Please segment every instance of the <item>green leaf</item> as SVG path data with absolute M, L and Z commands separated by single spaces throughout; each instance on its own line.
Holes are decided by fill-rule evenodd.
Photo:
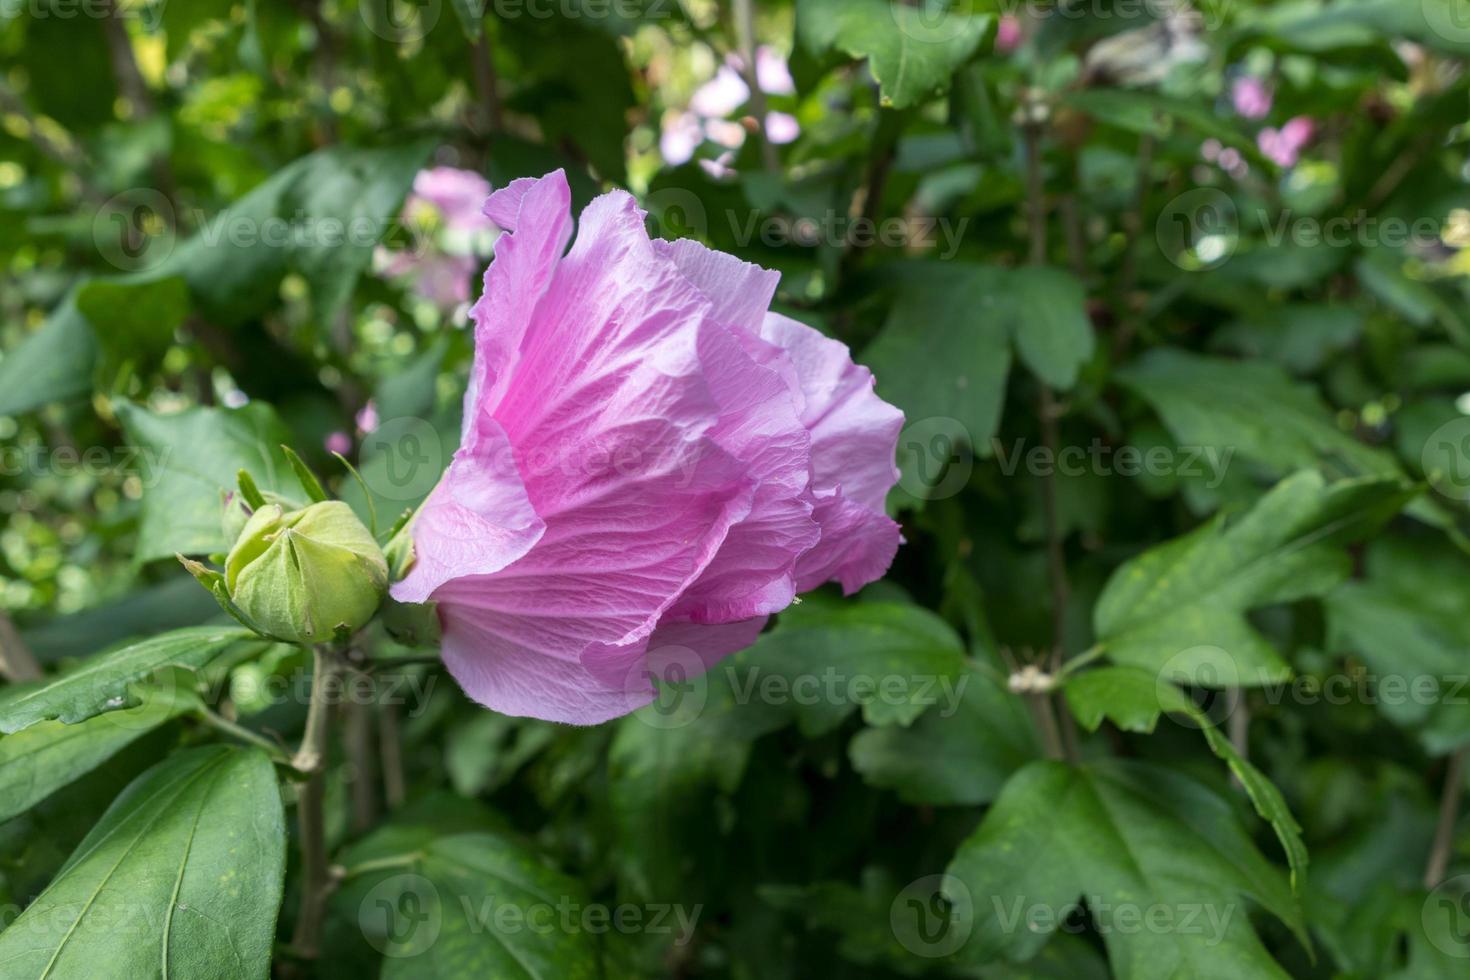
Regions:
M 776 628 L 762 636 L 752 648 L 716 668 L 728 681 L 739 703 L 760 702 L 786 711 L 809 737 L 832 730 L 860 705 L 868 725 L 909 725 L 933 706 L 956 701 L 966 664 L 961 639 L 943 619 L 922 607 L 900 603 L 826 603 L 810 600 L 783 613 Z M 817 683 L 804 688 L 797 682 L 808 679 Z
M 405 145 L 370 149 L 335 146 L 307 155 L 282 168 L 226 209 L 204 221 L 199 231 L 181 244 L 151 273 L 162 276 L 181 275 L 209 321 L 229 328 L 247 323 L 279 303 L 279 283 L 288 272 L 300 273 L 310 284 L 314 311 L 321 318 L 331 317 L 348 299 L 375 246 L 385 240 L 392 221 L 433 144 L 422 139 Z
M 1086 307 L 1086 292 L 1075 277 L 1063 270 L 1041 267 L 1022 267 L 1012 273 L 1012 294 L 1016 309 L 1012 330 L 1019 357 L 1041 380 L 1058 389 L 1069 389 L 1075 384 L 1079 369 L 1093 355 L 1094 335 Z
M 28 412 L 54 401 L 62 401 L 82 395 L 91 390 L 94 366 L 97 356 L 97 341 L 87 320 L 79 310 L 74 292 L 63 300 L 38 329 L 0 359 L 0 416 Z
M 0 821 L 27 810 L 57 790 L 92 771 L 130 743 L 189 708 L 193 699 L 180 692 L 163 690 L 148 697 L 136 708 L 105 713 L 71 725 L 55 721 L 43 721 L 0 739 Z
M 961 263 L 903 266 L 900 289 L 883 330 L 863 354 L 862 360 L 873 369 L 881 395 L 905 411 L 909 425 L 933 418 L 957 420 L 978 455 L 988 455 L 999 424 L 1009 370 L 1011 306 L 1007 297 L 1008 277 L 1002 268 Z M 911 453 L 900 453 L 906 474 L 917 464 Z
M 106 370 L 123 362 L 159 358 L 174 340 L 174 333 L 183 324 L 191 306 L 187 284 L 180 276 L 159 278 L 144 277 L 127 279 L 95 280 L 82 286 L 77 293 L 76 306 L 90 323 L 106 361 L 102 370 L 104 383 Z
M 1120 759 L 1074 767 L 1047 761 L 1034 762 L 1012 778 L 975 833 L 962 845 L 947 871 L 954 878 L 946 888 L 956 922 L 971 924 L 973 932 L 961 955 L 979 964 L 998 954 L 1022 960 L 1036 953 L 1083 897 L 1104 939 L 1115 976 L 1123 980 L 1230 980 L 1289 976 L 1265 950 L 1244 912 L 1247 897 L 1287 924 L 1305 945 L 1305 929 L 1299 909 L 1283 876 L 1259 854 L 1229 805 L 1202 784 L 1171 770 Z
M 188 575 L 178 575 L 166 580 L 134 590 L 113 601 L 54 618 L 22 631 L 22 639 L 40 662 L 51 663 L 66 658 L 80 658 L 130 639 L 207 622 L 219 616 L 219 608 L 210 595 Z
M 1179 687 L 1169 680 L 1144 669 L 1128 666 L 1107 666 L 1086 671 L 1068 679 L 1064 689 L 1069 708 L 1080 724 L 1090 731 L 1096 731 L 1105 718 L 1122 730 L 1146 734 L 1153 733 L 1161 713 L 1175 714 L 1186 717 L 1192 725 L 1201 729 L 1213 753 L 1225 762 L 1247 792 L 1260 816 L 1273 826 L 1290 863 L 1292 888 L 1299 891 L 1308 856 L 1300 835 L 1301 830 L 1277 788 L 1221 735 L 1211 720 Z
M 1067 680 L 1064 689 L 1068 706 L 1079 723 L 1089 731 L 1096 731 L 1106 719 L 1124 731 L 1148 734 L 1153 732 L 1162 713 L 1185 712 L 1193 706 L 1184 693 L 1171 681 L 1154 672 L 1133 666 L 1107 666 L 1087 670 Z
M 1201 729 L 1211 750 L 1224 762 L 1246 792 L 1258 814 L 1272 826 L 1286 854 L 1290 869 L 1290 880 L 1294 891 L 1300 892 L 1308 862 L 1307 849 L 1301 838 L 1301 829 L 1277 787 L 1236 749 L 1229 739 L 1219 732 L 1203 711 L 1192 706 L 1188 714 Z
M 1350 475 L 1398 474 L 1398 466 L 1389 452 L 1365 445 L 1339 427 L 1313 387 L 1296 383 L 1277 365 L 1212 358 L 1176 349 L 1155 349 L 1118 373 L 1118 380 L 1150 404 L 1182 447 L 1211 447 L 1235 453 L 1282 475 L 1298 469 L 1326 465 Z
M 969 1 L 951 4 L 938 14 L 927 7 L 886 0 L 799 0 L 797 7 L 797 33 L 806 49 L 819 56 L 835 48 L 857 59 L 867 58 L 874 78 L 878 80 L 883 104 L 901 109 L 921 102 L 949 83 L 955 71 L 974 55 L 991 22 L 991 16 L 977 12 Z
M 281 799 L 273 767 L 263 751 L 211 746 L 175 753 L 140 776 L 114 802 L 44 892 L 0 936 L 0 959 L 8 975 L 34 977 L 111 976 L 182 978 L 226 976 L 243 980 L 264 980 L 269 972 L 277 912 L 282 897 L 286 837 Z
M 1019 697 L 1012 695 L 992 672 L 972 666 L 961 675 L 957 684 L 960 700 L 955 704 L 941 704 L 931 708 L 910 727 L 871 728 L 858 733 L 848 745 L 853 768 L 872 786 L 896 791 L 904 802 L 917 805 L 977 805 L 991 802 L 1007 779 L 1018 769 L 1039 756 L 1032 722 Z
M 1110 578 L 1094 610 L 1094 629 L 1114 662 L 1132 664 L 1211 687 L 1255 686 L 1291 677 L 1290 667 L 1244 617 L 1252 608 L 1326 594 L 1348 576 L 1352 565 L 1342 545 L 1367 535 L 1414 496 L 1399 480 L 1378 478 L 1339 481 L 1329 485 L 1316 471 L 1304 471 L 1281 482 L 1239 519 L 1229 523 L 1223 515 L 1184 536 L 1154 548 L 1122 565 Z
M 193 627 L 155 636 L 112 652 L 98 655 L 71 672 L 30 686 L 10 688 L 0 694 L 0 732 L 11 734 L 50 719 L 72 724 L 133 704 L 128 695 L 128 686 L 166 667 L 176 666 L 197 669 L 204 667 L 229 645 L 255 636 L 240 627 Z
M 116 412 L 130 441 L 148 454 L 150 472 L 144 474 L 143 512 L 136 555 L 139 562 L 180 554 L 199 555 L 226 550 L 233 542 L 227 541 L 222 527 L 221 494 L 236 487 L 239 469 L 249 470 L 264 490 L 295 497 L 294 482 L 280 446 L 291 438 L 268 404 L 254 402 L 239 409 L 196 407 L 168 415 L 157 414 L 129 402 L 117 403 Z
M 1376 682 L 1374 703 L 1381 715 L 1416 735 L 1431 753 L 1445 754 L 1470 742 L 1470 715 L 1464 700 L 1465 678 L 1470 671 L 1470 625 L 1465 618 L 1466 583 L 1470 581 L 1470 562 L 1455 547 L 1425 541 L 1385 539 L 1373 542 L 1366 551 L 1364 577 L 1340 586 L 1325 598 L 1329 651 L 1351 653 L 1363 658 Z
M 379 856 L 386 839 L 382 830 L 350 851 L 344 860 L 349 869 L 360 854 L 372 853 L 375 863 L 391 865 L 385 870 L 367 872 L 353 891 L 367 889 L 359 905 L 359 922 L 370 943 L 385 954 L 379 976 L 386 980 L 429 977 L 515 977 L 530 980 L 570 980 L 601 977 L 595 924 L 584 927 L 584 914 L 596 909 L 579 883 L 548 865 L 538 854 L 508 834 L 476 832 L 437 837 L 396 859 Z
M 1347 349 L 1357 342 L 1363 330 L 1363 315 L 1355 309 L 1330 304 L 1290 304 L 1271 307 L 1228 325 L 1216 333 L 1213 339 L 1215 346 L 1233 351 L 1247 357 L 1270 359 L 1297 375 L 1309 374 L 1321 369 L 1335 355 Z

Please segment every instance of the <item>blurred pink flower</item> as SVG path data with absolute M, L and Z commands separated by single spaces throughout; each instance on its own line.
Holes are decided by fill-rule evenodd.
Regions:
M 708 139 L 720 145 L 730 149 L 737 149 L 743 145 L 747 135 L 745 128 L 739 123 L 734 121 L 721 119 L 710 119 L 705 122 L 705 133 Z
M 735 151 L 727 150 L 714 159 L 702 158 L 697 161 L 699 166 L 712 178 L 719 181 L 727 181 L 735 177 L 737 173 L 732 165 L 735 158 Z
M 899 527 L 884 514 L 884 499 L 898 476 L 893 461 L 903 414 L 875 396 L 871 373 L 853 363 L 845 346 L 768 309 L 780 276 L 688 240 L 652 242 L 632 196 L 618 191 L 597 198 L 579 217 L 575 245 L 568 184 L 560 171 L 539 180 L 521 179 L 491 196 L 486 212 L 510 232 L 498 240 L 483 296 L 474 309 L 476 340 L 460 450 L 412 524 L 415 563 L 392 591 L 400 601 L 438 603 L 445 664 L 470 696 L 499 712 L 590 725 L 630 712 L 654 698 L 650 676 L 675 665 L 696 673 L 752 642 L 769 616 L 789 605 L 797 594 L 834 578 L 850 593 L 884 574 L 900 542 Z
M 355 420 L 355 424 L 359 433 L 364 435 L 372 433 L 379 427 L 380 421 L 377 407 L 374 401 L 369 400 L 357 414 Z
M 473 253 L 473 236 L 493 234 L 497 227 L 483 214 L 482 207 L 491 190 L 489 182 L 477 172 L 448 167 L 436 167 L 419 171 L 402 211 L 403 221 L 416 233 L 412 249 L 391 252 L 380 248 L 375 259 L 379 273 L 386 279 L 410 279 L 412 290 L 446 313 L 459 309 L 472 298 L 475 274 L 482 263 Z M 422 220 L 425 209 L 437 214 L 448 237 L 456 239 L 455 248 L 463 251 L 446 251 L 444 240 L 429 241 L 424 237 L 433 225 Z
M 1263 81 L 1253 76 L 1241 76 L 1234 81 L 1231 91 L 1232 101 L 1235 111 L 1241 116 L 1248 119 L 1261 119 L 1268 115 L 1272 107 L 1273 97 L 1271 90 Z
M 352 439 L 345 431 L 334 431 L 327 436 L 324 441 L 324 447 L 327 452 L 345 456 L 351 452 L 353 444 Z
M 998 22 L 995 44 L 995 49 L 1000 52 L 1007 53 L 1014 51 L 1020 45 L 1022 38 L 1022 29 L 1020 19 L 1013 14 L 1003 14 Z
M 695 113 L 706 118 L 722 118 L 728 116 L 747 101 L 750 95 L 749 87 L 736 69 L 728 63 L 719 68 L 714 78 L 700 86 L 691 98 L 690 107 Z
M 786 59 L 774 49 L 768 46 L 760 46 L 756 52 L 757 83 L 765 93 L 773 95 L 789 95 L 795 93 L 795 85 Z
M 779 145 L 789 144 L 799 138 L 801 131 L 800 122 L 793 116 L 784 112 L 772 111 L 766 115 L 766 135 L 772 143 Z
M 1201 157 L 1208 162 L 1214 163 L 1218 160 L 1223 148 L 1220 141 L 1213 138 L 1208 138 L 1201 146 Z
M 1301 151 L 1309 144 L 1315 133 L 1315 124 L 1309 117 L 1300 116 L 1292 118 L 1279 129 L 1267 127 L 1258 134 L 1257 140 L 1259 148 L 1266 157 L 1284 168 L 1294 166 L 1298 161 Z
M 690 160 L 703 139 L 703 129 L 699 117 L 690 112 L 670 112 L 665 114 L 663 121 L 660 140 L 660 153 L 665 161 L 674 166 L 682 165 Z
M 488 181 L 477 172 L 448 167 L 435 167 L 420 171 L 415 177 L 410 202 L 417 200 L 426 202 L 439 212 L 448 227 L 463 230 L 493 230 L 495 225 L 483 215 L 481 208 L 492 190 Z

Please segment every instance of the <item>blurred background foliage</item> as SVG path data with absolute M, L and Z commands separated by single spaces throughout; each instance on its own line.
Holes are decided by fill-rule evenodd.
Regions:
M 0 621 L 47 667 L 65 665 L 146 633 L 210 620 L 218 611 L 170 556 L 220 546 L 213 493 L 242 463 L 285 479 L 274 445 L 289 441 L 321 473 L 342 474 L 330 451 L 357 461 L 365 481 L 331 477 L 343 497 L 390 520 L 424 495 L 453 450 L 472 345 L 465 323 L 495 232 L 416 192 L 415 176 L 434 166 L 474 172 L 491 186 L 565 167 L 578 205 L 611 186 L 639 195 L 654 235 L 692 236 L 784 273 L 777 307 L 847 342 L 909 418 L 892 505 L 908 540 L 890 577 L 851 602 L 813 595 L 734 663 L 763 677 L 850 671 L 968 681 L 952 711 L 855 703 L 849 691 L 815 705 L 751 702 L 718 671 L 700 688 L 704 709 L 674 725 L 637 717 L 586 731 L 499 717 L 467 703 L 445 676 L 401 723 L 408 785 L 386 831 L 352 825 L 349 772 L 335 774 L 331 834 L 343 862 L 370 861 L 392 833 L 429 841 L 466 828 L 513 829 L 596 901 L 702 905 L 693 941 L 612 932 L 545 975 L 1121 977 L 1453 977 L 1470 947 L 1426 932 L 1425 888 L 1470 860 L 1455 814 L 1431 859 L 1440 794 L 1459 797 L 1470 712 L 1447 693 L 1470 661 L 1465 527 L 1470 489 L 1469 15 L 1462 0 L 1011 4 L 882 0 L 524 0 L 169 0 L 25 0 L 0 7 Z M 23 907 L 128 779 L 167 746 L 198 735 L 183 722 L 153 730 L 92 776 L 0 826 L 0 896 Z M 1240 915 L 1218 944 L 1109 931 L 1095 904 L 1055 936 L 997 926 L 988 895 L 1117 895 L 1148 903 L 1225 903 Z M 1226 647 L 1231 682 L 1187 684 L 1234 741 L 1166 720 L 1125 671 L 1053 699 L 1010 693 L 1007 674 L 1101 652 L 1150 678 L 1199 646 Z M 300 670 L 299 655 L 277 649 L 209 679 L 238 719 L 261 731 L 294 732 L 305 707 L 251 699 L 264 679 Z M 364 941 L 355 914 L 371 875 L 339 890 L 319 975 L 399 974 Z M 958 949 L 904 929 L 897 919 L 947 867 L 973 894 Z M 1084 768 L 1050 769 L 1028 709 L 1055 704 Z M 1394 703 L 1373 693 L 1388 677 L 1435 679 L 1434 703 Z M 1287 880 L 1294 817 L 1312 861 L 1294 893 Z M 392 476 L 408 434 L 428 467 L 407 485 Z M 1178 575 L 1229 582 L 1229 597 L 1181 589 Z M 1340 703 L 1309 694 L 1329 678 L 1353 679 Z M 1131 595 L 1121 567 L 1156 589 Z M 465 976 L 443 961 L 413 975 Z

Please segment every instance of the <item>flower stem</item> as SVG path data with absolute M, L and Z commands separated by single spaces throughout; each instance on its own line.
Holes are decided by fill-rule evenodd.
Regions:
M 292 944 L 298 954 L 306 959 L 317 955 L 326 902 L 331 885 L 325 842 L 324 802 L 325 798 L 325 775 L 331 706 L 327 695 L 340 668 L 336 653 L 326 646 L 313 649 L 313 676 L 305 733 L 293 761 L 294 766 L 308 777 L 299 789 L 297 814 L 303 873 L 299 910 Z

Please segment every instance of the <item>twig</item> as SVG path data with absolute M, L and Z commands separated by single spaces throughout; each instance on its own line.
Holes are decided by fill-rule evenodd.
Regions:
M 22 639 L 8 616 L 0 612 L 0 676 L 12 683 L 20 683 L 41 680 L 44 676 L 44 671 Z
M 1065 638 L 1065 616 L 1070 590 L 1057 505 L 1055 470 L 1042 476 L 1042 497 L 1046 538 L 1047 561 L 1052 601 L 1052 638 L 1048 670 L 1054 676 L 1062 669 Z M 1041 156 L 1041 125 L 1029 105 L 1023 128 L 1026 164 L 1029 244 L 1028 257 L 1030 265 L 1045 265 L 1047 252 L 1046 211 Z M 1052 459 L 1059 455 L 1058 409 L 1049 385 L 1039 379 L 1038 411 L 1043 441 Z M 1066 758 L 1073 763 L 1079 762 L 1077 731 L 1069 710 L 1061 710 L 1062 747 Z M 1051 698 L 1047 698 L 1046 711 L 1054 716 L 1058 713 Z
M 736 37 L 744 75 L 750 94 L 749 98 L 752 113 L 757 123 L 756 128 L 764 165 L 767 171 L 775 173 L 780 171 L 779 155 L 768 137 L 766 120 L 767 109 L 764 91 L 760 88 L 756 59 L 756 51 L 753 0 L 734 0 L 733 5 Z
M 1027 186 L 1027 207 L 1029 248 L 1028 263 L 1034 265 L 1044 265 L 1046 260 L 1046 210 L 1040 146 L 1041 125 L 1029 117 L 1032 111 L 1029 105 L 1025 109 L 1029 116 L 1023 125 Z
M 147 82 L 138 66 L 131 38 L 125 21 L 114 0 L 102 0 L 102 23 L 113 73 L 119 92 L 130 105 L 137 119 L 149 119 L 156 113 L 154 102 Z M 150 162 L 154 177 L 159 189 L 173 206 L 178 206 L 177 182 L 168 155 L 156 153 Z M 175 214 L 160 215 L 171 224 L 175 223 Z
M 403 762 L 398 705 L 385 702 L 379 715 L 379 737 L 385 800 L 390 810 L 401 806 L 406 797 L 406 782 Z
M 250 730 L 228 719 L 206 706 L 201 705 L 196 713 L 200 720 L 223 733 L 265 750 L 271 757 L 274 762 L 285 765 L 291 765 L 292 761 L 281 747 L 258 733 Z
M 1140 141 L 1136 170 L 1136 184 L 1132 208 L 1123 218 L 1125 241 L 1122 266 L 1119 276 L 1119 295 L 1124 311 L 1121 324 L 1114 337 L 1113 348 L 1115 355 L 1121 354 L 1131 341 L 1138 328 L 1138 312 L 1133 308 L 1131 295 L 1137 283 L 1137 249 L 1144 225 L 1143 217 L 1152 180 L 1152 164 L 1155 145 L 1154 136 L 1145 134 Z
M 482 23 L 479 37 L 473 42 L 472 51 L 473 70 L 479 110 L 479 123 L 485 136 L 497 133 L 503 129 L 503 120 L 500 103 L 498 75 L 488 32 Z
M 303 872 L 299 912 L 292 944 L 299 955 L 309 959 L 317 955 L 326 902 L 332 883 L 326 852 L 324 808 L 325 798 L 325 767 L 329 745 L 329 722 L 331 710 L 328 695 L 340 669 L 337 654 L 329 648 L 318 647 L 313 650 L 314 663 L 312 683 L 306 728 L 301 745 L 293 761 L 297 769 L 309 775 L 299 790 L 297 813 Z
M 376 821 L 378 812 L 376 760 L 374 752 L 372 727 L 373 713 L 370 705 L 354 703 L 345 706 L 345 724 L 344 741 L 351 770 L 352 824 L 354 832 L 361 833 L 371 828 Z
M 1470 752 L 1470 746 L 1459 750 L 1450 757 L 1445 774 L 1438 820 L 1424 876 L 1425 889 L 1433 889 L 1444 879 L 1448 865 L 1452 848 L 1455 828 L 1458 821 L 1460 799 L 1463 792 L 1463 779 L 1466 757 Z

